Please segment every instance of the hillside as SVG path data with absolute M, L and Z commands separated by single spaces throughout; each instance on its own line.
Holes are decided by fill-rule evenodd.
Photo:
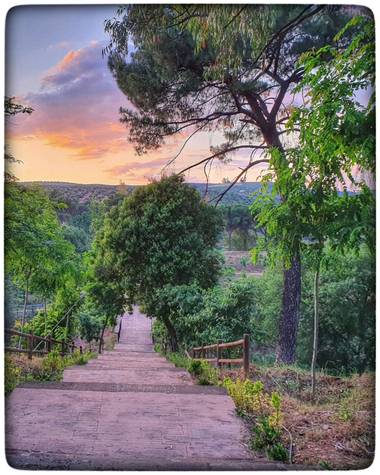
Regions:
M 62 182 L 57 182 L 37 181 L 35 182 L 23 182 L 22 185 L 27 186 L 31 186 L 35 185 L 40 186 L 61 199 L 66 202 L 74 202 L 78 204 L 86 205 L 93 200 L 98 201 L 114 196 L 118 191 L 124 193 L 132 190 L 137 186 L 133 185 L 116 185 L 94 184 L 81 184 Z M 249 183 L 240 183 L 235 185 L 223 198 L 222 204 L 226 205 L 233 204 L 250 204 L 252 200 L 249 196 L 261 188 L 261 184 L 257 182 L 251 182 Z M 215 198 L 228 187 L 228 184 L 209 184 L 208 190 L 208 194 L 211 199 Z M 202 194 L 204 194 L 206 185 L 202 183 L 190 183 L 195 188 Z

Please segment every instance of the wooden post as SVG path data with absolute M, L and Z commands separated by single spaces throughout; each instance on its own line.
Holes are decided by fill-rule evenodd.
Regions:
M 83 354 L 83 349 L 81 345 L 79 348 L 80 354 Z
M 205 356 L 205 352 L 204 347 L 202 344 L 200 355 L 200 356 L 203 360 Z
M 66 341 L 62 340 L 61 345 L 61 356 L 64 357 L 65 355 L 65 342 Z
M 50 353 L 51 351 L 51 335 L 48 335 L 47 340 L 48 340 L 47 343 L 47 352 Z
M 74 342 L 72 342 L 71 349 L 71 353 L 73 354 L 75 350 L 75 346 Z
M 221 343 L 223 342 L 220 340 L 218 340 L 217 347 L 217 367 L 220 367 L 221 366 L 219 361 L 221 358 L 221 348 L 219 346 L 220 342 Z
M 246 380 L 249 376 L 249 347 L 250 345 L 249 340 L 249 336 L 248 334 L 244 334 L 243 353 L 243 361 L 244 375 Z
M 27 336 L 28 350 L 28 359 L 32 360 L 33 351 L 34 339 L 32 331 L 31 334 Z

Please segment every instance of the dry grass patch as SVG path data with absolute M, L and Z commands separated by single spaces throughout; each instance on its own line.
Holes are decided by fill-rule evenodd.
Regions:
M 284 426 L 289 430 L 292 436 L 292 462 L 296 464 L 317 466 L 334 469 L 363 469 L 370 465 L 374 457 L 375 413 L 375 378 L 374 374 L 367 373 L 360 376 L 356 375 L 349 378 L 342 378 L 322 374 L 318 375 L 317 391 L 314 401 L 311 396 L 310 376 L 307 372 L 290 367 L 275 366 L 270 368 L 261 368 L 256 366 L 251 368 L 250 379 L 263 381 L 266 392 L 277 391 L 282 397 L 282 409 Z M 234 378 L 241 376 L 238 370 L 225 370 L 222 375 Z

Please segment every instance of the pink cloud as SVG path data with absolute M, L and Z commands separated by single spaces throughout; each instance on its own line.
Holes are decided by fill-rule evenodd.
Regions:
M 90 45 L 75 51 L 69 51 L 58 64 L 45 73 L 41 82 L 41 87 L 38 92 L 29 94 L 21 101 L 33 107 L 34 111 L 31 115 L 20 120 L 14 120 L 7 130 L 8 137 L 24 138 L 26 136 L 33 136 L 47 144 L 56 146 L 67 150 L 71 157 L 82 159 L 98 159 L 109 153 L 116 152 L 125 149 L 131 150 L 132 146 L 127 141 L 127 132 L 124 126 L 119 123 L 119 107 L 126 103 L 126 98 L 119 90 L 108 69 L 107 62 L 101 55 L 102 45 L 94 42 Z

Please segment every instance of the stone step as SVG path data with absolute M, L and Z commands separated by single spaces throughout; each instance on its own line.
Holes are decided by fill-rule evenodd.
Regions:
M 173 471 L 178 472 L 187 471 L 280 471 L 295 470 L 294 466 L 268 461 L 263 458 L 247 459 L 230 459 L 221 457 L 212 459 L 196 457 L 188 457 L 175 460 L 164 458 L 141 456 L 130 458 L 103 456 L 95 456 L 63 454 L 49 454 L 37 452 L 32 453 L 14 450 L 16 451 L 7 451 L 6 456 L 8 462 L 11 467 L 26 470 L 76 470 L 97 471 L 101 470 L 134 471 Z M 297 466 L 297 470 L 321 470 L 318 466 L 312 468 L 308 466 L 302 467 Z
M 153 392 L 173 394 L 207 394 L 215 396 L 221 395 L 225 396 L 227 393 L 225 388 L 213 386 L 191 385 L 161 385 L 157 384 L 153 385 L 149 384 L 133 384 L 111 383 L 97 383 L 75 382 L 66 382 L 62 381 L 58 382 L 52 381 L 47 382 L 27 382 L 20 384 L 19 388 L 39 390 L 42 389 L 68 390 L 77 391 L 94 391 L 117 392 Z
M 116 369 L 110 369 L 106 371 L 93 369 L 89 368 L 85 369 L 79 368 L 81 369 L 65 369 L 63 377 L 63 381 L 76 382 L 126 383 L 135 384 L 152 384 L 156 383 L 163 384 L 193 384 L 190 375 L 185 371 L 175 371 L 171 369 L 163 369 L 159 371 L 144 369 L 137 369 L 133 368 L 120 370 Z
M 145 372 L 150 373 L 148 374 L 157 372 L 159 367 L 160 372 L 164 373 L 169 372 L 181 372 L 185 374 L 190 374 L 182 368 L 177 368 L 174 366 L 166 366 L 148 367 L 144 367 L 140 365 L 122 366 L 121 367 L 115 363 L 114 365 L 107 365 L 106 367 L 110 370 L 116 371 L 116 370 L 120 371 L 129 372 L 129 371 L 142 373 Z M 71 372 L 69 373 L 78 372 L 88 373 L 90 372 L 101 371 L 105 370 L 103 365 L 96 365 L 84 367 L 81 365 L 77 366 L 71 366 L 65 369 L 64 372 Z
M 188 459 L 206 459 L 211 461 L 222 457 L 227 460 L 252 460 L 251 455 L 244 444 L 246 434 L 243 422 L 235 416 L 235 409 L 232 400 L 226 395 L 183 393 L 89 391 L 39 388 L 16 388 L 6 400 L 7 427 L 7 449 L 10 454 L 15 451 L 40 455 L 40 462 L 53 456 L 53 461 L 67 455 L 74 461 L 77 457 L 85 457 L 89 461 L 102 457 L 106 463 L 101 467 L 109 469 L 132 460 L 152 461 L 156 460 L 184 462 Z

